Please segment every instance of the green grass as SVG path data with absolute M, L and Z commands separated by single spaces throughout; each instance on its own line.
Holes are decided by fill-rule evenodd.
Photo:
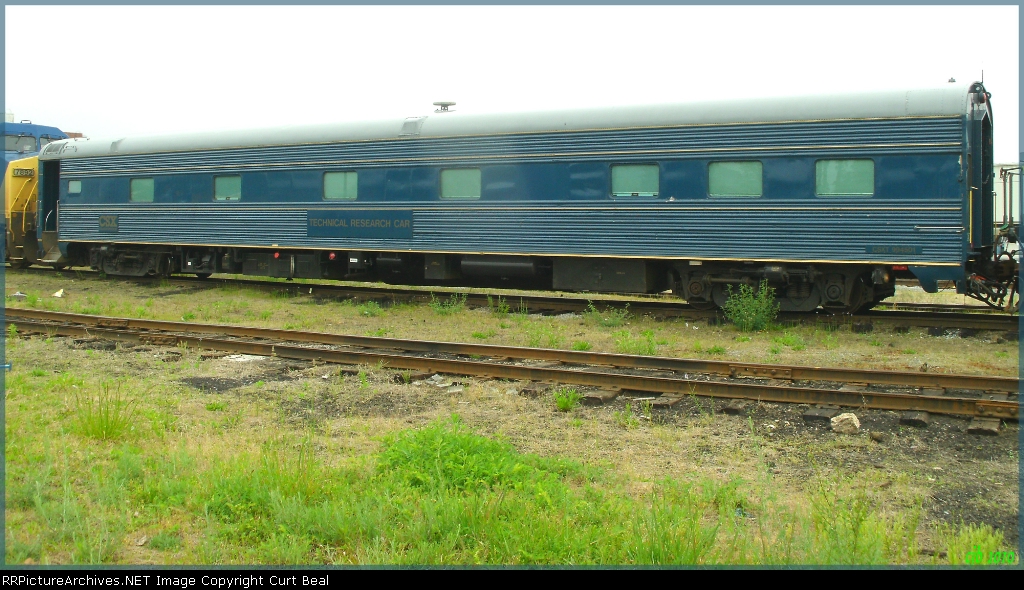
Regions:
M 567 387 L 560 387 L 554 391 L 553 396 L 558 411 L 565 412 L 569 412 L 578 407 L 584 397 L 575 388 Z
M 563 344 L 563 337 L 560 332 L 562 326 L 554 327 L 544 320 L 539 320 L 535 321 L 527 319 L 522 319 L 519 323 L 523 331 L 526 338 L 526 345 L 530 347 L 561 348 Z
M 631 402 L 626 402 L 624 410 L 614 412 L 614 419 L 619 425 L 625 428 L 636 428 L 639 424 L 639 419 L 636 413 L 634 413 Z
M 638 336 L 633 336 L 628 330 L 623 330 L 615 333 L 616 350 L 624 354 L 654 356 L 657 352 L 657 345 L 655 341 L 653 330 L 645 330 Z
M 489 307 L 493 315 L 501 317 L 507 316 L 512 311 L 507 301 L 503 296 L 498 296 L 495 301 L 489 294 L 487 298 Z
M 464 293 L 453 293 L 447 301 L 439 299 L 431 292 L 431 300 L 429 306 L 437 314 L 443 316 L 453 315 L 464 311 L 467 295 Z
M 827 350 L 833 350 L 837 349 L 840 345 L 839 338 L 836 334 L 829 333 L 824 335 L 821 340 L 823 347 Z
M 124 561 L 123 541 L 141 536 L 132 526 L 159 523 L 146 546 L 171 558 L 206 563 L 300 564 L 304 563 L 574 565 L 599 564 L 873 564 L 917 560 L 918 509 L 893 516 L 880 516 L 875 503 L 844 480 L 823 480 L 812 488 L 810 509 L 797 513 L 756 494 L 749 484 L 738 480 L 651 481 L 645 492 L 636 492 L 623 475 L 606 467 L 590 467 L 571 460 L 522 453 L 505 440 L 479 435 L 455 415 L 416 429 L 403 430 L 379 437 L 379 450 L 362 457 L 345 459 L 316 451 L 313 435 L 272 437 L 251 451 L 212 453 L 172 445 L 160 448 L 125 443 L 108 450 L 86 450 L 86 460 L 71 465 L 46 454 L 29 470 L 18 438 L 9 441 L 8 510 L 32 515 L 39 528 L 27 529 L 8 520 L 6 561 L 46 563 L 56 554 L 69 563 L 108 563 Z M 995 551 L 1002 548 L 1002 537 L 990 529 L 951 527 L 939 531 L 938 546 L 950 548 L 950 559 L 976 546 Z M 636 414 L 630 404 L 619 415 L 622 426 L 632 429 L 653 412 L 648 402 Z M 582 428 L 585 422 L 574 418 L 572 428 Z M 132 521 L 131 510 L 143 512 Z
M 791 438 L 769 438 L 758 419 L 765 459 L 751 435 L 737 433 L 728 446 L 716 445 L 714 407 L 706 400 L 700 414 L 654 410 L 642 401 L 558 413 L 552 395 L 533 401 L 507 393 L 512 384 L 484 381 L 455 396 L 391 382 L 377 367 L 364 367 L 364 375 L 339 378 L 333 367 L 311 366 L 307 370 L 201 361 L 197 351 L 179 347 L 180 360 L 145 348 L 83 352 L 69 339 L 16 336 L 7 352 L 16 366 L 7 379 L 7 563 L 128 563 L 142 558 L 162 564 L 250 563 L 255 564 L 684 564 L 955 563 L 977 547 L 1002 546 L 996 533 L 953 524 L 944 536 L 922 517 L 916 532 L 940 558 L 917 550 L 913 494 L 932 491 L 911 468 L 882 491 L 874 470 L 853 470 L 830 462 L 825 472 L 848 475 L 819 487 Z M 733 328 L 636 317 L 620 329 L 521 314 L 439 317 L 427 305 L 387 306 L 385 321 L 404 336 L 452 340 L 469 337 L 465 319 L 475 316 L 469 331 L 495 329 L 504 341 L 519 344 L 532 336 L 543 347 L 551 337 L 567 348 L 584 341 L 601 350 L 614 350 L 617 330 L 645 343 L 652 341 L 667 354 L 685 355 L 699 336 L 705 355 L 722 343 L 730 359 L 764 355 L 770 345 L 789 353 L 792 342 L 773 342 L 793 333 L 809 343 L 806 364 L 860 363 L 871 336 L 798 327 L 741 335 Z M 189 311 L 221 321 L 253 321 L 267 310 L 273 326 L 310 324 L 318 329 L 361 334 L 381 329 L 382 320 L 358 314 L 357 305 L 300 297 L 287 301 L 252 291 L 249 306 L 215 305 L 212 291 L 160 297 L 129 282 L 106 286 L 112 293 L 51 300 L 62 310 L 81 304 L 132 315 L 141 307 L 169 320 Z M 95 399 L 101 375 L 117 376 L 138 407 L 133 427 L 112 440 L 82 435 L 77 402 L 79 391 Z M 267 380 L 211 397 L 179 383 L 183 378 L 218 376 L 233 369 Z M 891 353 L 913 346 L 933 366 L 945 338 L 915 345 L 916 337 L 893 336 Z M 970 363 L 1011 347 L 957 341 Z M 425 420 L 468 404 L 466 423 L 444 420 L 421 427 Z M 651 449 L 672 448 L 674 464 L 663 469 Z M 382 465 L 385 452 L 408 455 L 407 463 Z M 819 344 L 824 336 L 834 338 L 840 353 L 828 354 Z M 47 295 L 60 286 L 23 287 Z M 595 439 L 610 443 L 591 452 L 586 446 Z M 416 438 L 424 448 L 414 452 L 405 437 Z M 893 363 L 909 364 L 910 357 L 894 355 Z M 991 460 L 1006 464 L 1006 452 Z M 441 433 L 413 435 L 438 427 Z
M 182 542 L 179 533 L 173 529 L 168 531 L 162 531 L 153 536 L 149 541 L 149 546 L 153 549 L 161 551 L 171 551 L 179 548 Z
M 369 301 L 357 306 L 356 309 L 359 314 L 360 315 L 368 317 L 376 317 L 382 315 L 384 310 L 377 302 Z
M 122 391 L 122 383 L 103 382 L 99 387 L 99 392 L 81 391 L 75 395 L 75 408 L 77 420 L 77 430 L 82 435 L 102 440 L 112 440 L 120 438 L 129 432 L 134 425 L 136 410 L 136 401 Z
M 695 341 L 693 345 L 693 351 L 698 354 L 702 353 L 714 355 L 721 355 L 726 353 L 727 349 L 720 345 L 715 345 L 705 348 L 700 341 Z
M 595 326 L 604 327 L 618 327 L 623 325 L 631 316 L 628 303 L 622 308 L 607 308 L 602 312 L 598 311 L 592 302 L 588 302 L 588 307 L 582 314 L 585 322 Z
M 485 340 L 489 338 L 494 337 L 497 333 L 495 330 L 491 329 L 486 331 L 478 331 L 472 332 L 471 336 L 476 339 Z
M 776 337 L 772 339 L 772 342 L 777 345 L 788 347 L 795 351 L 801 351 L 806 349 L 807 344 L 800 336 L 786 331 L 781 337 Z
M 575 351 L 588 351 L 592 349 L 592 345 L 586 341 L 574 341 L 571 345 L 571 349 Z

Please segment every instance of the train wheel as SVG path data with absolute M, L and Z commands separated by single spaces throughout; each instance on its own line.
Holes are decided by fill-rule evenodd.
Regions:
M 879 303 L 872 300 L 864 301 L 863 295 L 864 291 L 864 285 L 857 279 L 853 284 L 853 288 L 849 296 L 850 303 L 844 307 L 838 308 L 834 308 L 830 311 L 837 314 L 854 314 L 867 311 Z
M 26 269 L 31 266 L 31 262 L 27 260 L 23 259 L 13 260 L 12 259 L 11 264 L 12 269 Z
M 804 297 L 781 297 L 777 298 L 781 312 L 810 312 L 817 308 L 821 303 L 820 291 L 816 285 L 810 288 L 808 295 Z
M 213 274 L 211 273 L 195 273 L 198 278 L 201 279 L 207 279 Z
M 713 310 L 717 308 L 717 306 L 714 301 L 689 300 L 687 303 L 696 310 L 707 311 Z

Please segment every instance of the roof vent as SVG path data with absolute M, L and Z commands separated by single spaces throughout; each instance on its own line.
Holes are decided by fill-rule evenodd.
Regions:
M 948 81 L 950 83 L 954 83 L 956 82 L 955 78 L 951 77 Z
M 416 136 L 420 134 L 420 130 L 426 117 L 409 117 L 404 122 L 399 136 L 402 137 Z
M 432 103 L 434 104 L 432 105 L 440 107 L 434 111 L 440 113 L 443 112 L 449 112 L 449 107 L 455 106 L 456 102 L 442 101 Z

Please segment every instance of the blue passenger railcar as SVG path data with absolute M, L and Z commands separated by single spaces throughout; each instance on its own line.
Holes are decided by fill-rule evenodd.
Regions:
M 673 291 L 697 306 L 723 304 L 731 284 L 768 282 L 777 290 L 783 310 L 811 310 L 819 306 L 850 311 L 868 307 L 892 294 L 898 274 L 915 275 L 929 291 L 941 280 L 953 280 L 965 292 L 980 280 L 1005 290 L 1013 269 L 993 260 L 992 112 L 989 94 L 977 83 L 923 90 L 500 115 L 447 113 L 390 121 L 112 140 L 72 140 L 49 144 L 41 155 L 40 210 L 57 210 L 54 222 L 66 261 L 124 275 L 227 272 L 284 277 L 364 278 L 397 282 L 523 281 L 553 289 L 628 292 Z

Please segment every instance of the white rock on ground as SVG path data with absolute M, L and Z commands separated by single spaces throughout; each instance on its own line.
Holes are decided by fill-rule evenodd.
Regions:
M 833 431 L 842 434 L 857 434 L 860 429 L 860 422 L 856 415 L 852 413 L 843 413 L 831 418 L 831 427 Z

